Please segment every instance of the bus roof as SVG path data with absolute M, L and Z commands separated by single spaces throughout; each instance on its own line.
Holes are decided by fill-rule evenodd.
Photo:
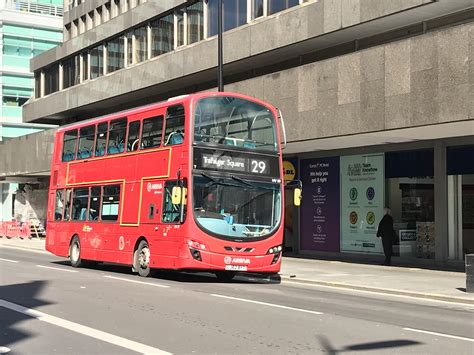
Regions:
M 254 101 L 264 106 L 268 106 L 268 104 L 256 98 L 243 94 L 232 92 L 203 92 L 199 93 L 189 94 L 172 97 L 164 101 L 159 102 L 136 107 L 129 109 L 116 112 L 71 123 L 58 128 L 57 132 L 61 132 L 75 128 L 80 128 L 92 124 L 98 123 L 139 113 L 150 110 L 161 108 L 180 103 L 186 103 L 203 97 L 224 96 L 231 96 Z

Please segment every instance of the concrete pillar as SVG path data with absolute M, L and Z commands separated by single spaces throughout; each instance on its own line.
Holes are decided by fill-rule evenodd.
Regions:
M 446 145 L 442 142 L 436 142 L 434 148 L 434 184 L 435 230 L 435 260 L 447 260 L 448 256 L 448 237 L 449 233 L 448 228 L 448 183 L 446 161 Z

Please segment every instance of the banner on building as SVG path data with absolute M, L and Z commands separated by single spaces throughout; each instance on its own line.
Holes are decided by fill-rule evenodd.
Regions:
M 350 252 L 373 253 L 383 253 L 382 241 L 376 237 L 377 228 L 380 221 L 383 216 L 384 198 L 384 154 L 368 155 L 358 155 L 341 157 L 340 165 L 341 185 L 341 214 L 340 218 L 341 232 L 341 251 Z
M 326 158 L 308 159 L 300 161 L 300 176 L 303 186 L 303 191 L 301 209 L 301 250 L 323 251 L 340 252 L 340 229 L 339 231 L 340 208 L 339 157 Z

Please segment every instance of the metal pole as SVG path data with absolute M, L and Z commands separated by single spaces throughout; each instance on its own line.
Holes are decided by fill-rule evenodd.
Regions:
M 223 0 L 218 0 L 218 91 L 220 92 L 224 91 L 223 74 Z

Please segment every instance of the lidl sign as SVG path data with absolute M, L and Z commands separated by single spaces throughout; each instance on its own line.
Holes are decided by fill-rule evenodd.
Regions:
M 284 181 L 290 181 L 294 180 L 296 175 L 296 171 L 295 167 L 292 162 L 288 161 L 283 161 L 284 179 Z

